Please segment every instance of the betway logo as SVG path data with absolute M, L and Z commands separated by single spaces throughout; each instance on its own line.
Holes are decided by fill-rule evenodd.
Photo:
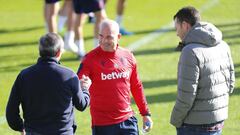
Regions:
M 110 80 L 124 78 L 129 78 L 130 74 L 130 72 L 128 71 L 124 71 L 126 72 L 119 72 L 121 73 L 113 72 L 109 74 L 107 74 L 101 73 L 101 79 L 104 80 Z

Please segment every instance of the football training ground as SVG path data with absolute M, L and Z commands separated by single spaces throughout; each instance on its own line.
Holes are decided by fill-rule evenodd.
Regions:
M 175 128 L 169 122 L 172 109 L 176 98 L 177 82 L 177 66 L 180 52 L 175 52 L 174 50 L 180 40 L 176 35 L 172 22 L 173 16 L 181 7 L 190 5 L 194 6 L 201 11 L 202 20 L 210 22 L 216 25 L 223 33 L 223 38 L 230 46 L 235 67 L 235 74 L 236 78 L 235 89 L 233 93 L 230 97 L 229 114 L 229 118 L 225 121 L 225 125 L 223 131 L 223 135 L 240 135 L 240 115 L 239 111 L 240 95 L 240 4 L 240 0 L 127 0 L 126 9 L 124 13 L 124 25 L 126 29 L 135 33 L 133 36 L 123 36 L 120 42 L 121 46 L 131 49 L 134 53 L 138 62 L 138 70 L 145 89 L 144 91 L 151 111 L 154 124 L 153 130 L 148 135 L 176 135 Z M 11 130 L 8 126 L 5 117 L 5 109 L 11 88 L 19 72 L 23 69 L 35 63 L 38 57 L 38 43 L 39 37 L 45 33 L 45 26 L 43 18 L 43 8 L 44 0 L 0 0 L 0 93 L 0 135 L 19 135 L 19 133 Z M 91 121 L 89 109 L 82 113 L 76 110 L 75 111 L 77 125 L 78 127 L 76 135 L 91 135 Z M 73 53 L 67 52 L 62 55 L 61 64 L 70 68 L 76 72 L 80 62 Z M 84 30 L 85 44 L 88 52 L 93 48 L 93 24 L 85 23 Z M 108 18 L 115 19 L 116 3 L 117 0 L 108 0 L 106 7 Z M 136 105 L 133 100 L 132 106 L 139 121 L 140 130 L 142 126 L 142 120 Z

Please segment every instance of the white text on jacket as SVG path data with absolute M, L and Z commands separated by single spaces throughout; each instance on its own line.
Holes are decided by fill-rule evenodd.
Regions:
M 119 72 L 114 72 L 107 74 L 101 73 L 101 79 L 104 80 L 110 80 L 123 78 L 127 78 L 128 79 L 130 75 L 130 72 L 128 71 L 124 71 L 126 72 L 122 72 L 118 73 Z

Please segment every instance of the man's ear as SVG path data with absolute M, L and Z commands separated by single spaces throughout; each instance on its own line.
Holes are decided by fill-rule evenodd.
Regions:
M 185 30 L 189 31 L 187 30 L 191 29 L 191 25 L 185 21 L 182 22 L 182 26 Z
M 56 54 L 57 59 L 59 56 L 60 58 L 61 53 L 61 49 L 59 49 Z
M 122 35 L 121 34 L 120 32 L 118 35 L 118 41 L 120 39 Z

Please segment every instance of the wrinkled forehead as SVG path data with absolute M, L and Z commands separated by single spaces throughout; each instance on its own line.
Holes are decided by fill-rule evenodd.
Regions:
M 110 25 L 106 25 L 108 26 L 101 27 L 100 32 L 99 30 L 99 34 L 112 35 L 118 34 L 120 32 L 118 31 L 120 30 L 116 29 L 117 28 Z
M 103 21 L 100 25 L 100 32 L 104 31 L 119 32 L 119 28 L 118 24 L 114 21 Z

